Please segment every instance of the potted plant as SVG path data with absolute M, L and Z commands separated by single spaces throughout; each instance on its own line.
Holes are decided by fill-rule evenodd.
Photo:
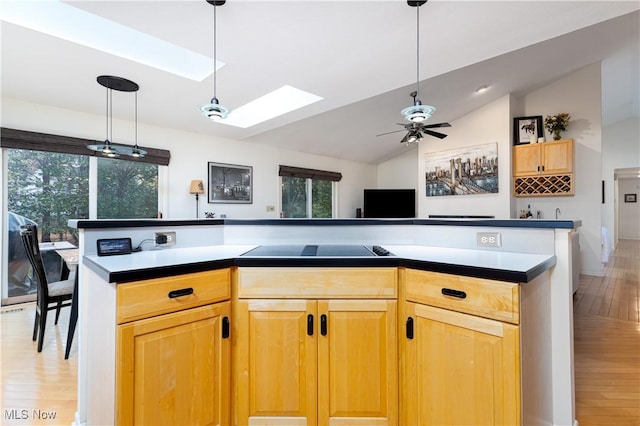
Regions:
M 561 113 L 551 116 L 546 116 L 544 122 L 544 126 L 549 132 L 553 134 L 553 139 L 558 140 L 562 138 L 560 132 L 565 131 L 569 124 L 570 116 L 568 113 Z

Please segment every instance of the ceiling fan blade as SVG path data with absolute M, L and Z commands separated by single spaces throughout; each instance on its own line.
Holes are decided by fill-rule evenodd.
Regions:
M 442 123 L 430 124 L 422 126 L 423 129 L 435 128 L 450 127 L 452 126 L 448 123 L 444 122 Z
M 422 131 L 427 134 L 433 136 L 437 138 L 442 139 L 446 138 L 448 135 L 441 133 L 433 131 L 427 129 L 423 129 Z
M 376 135 L 376 137 L 390 134 L 404 131 L 406 130 L 402 129 L 400 130 L 398 130 L 384 133 Z

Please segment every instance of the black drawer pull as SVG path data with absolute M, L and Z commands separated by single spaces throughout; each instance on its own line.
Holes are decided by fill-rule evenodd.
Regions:
M 193 288 L 183 288 L 185 289 L 174 290 L 169 292 L 168 295 L 169 298 L 176 298 L 193 294 L 194 292 Z
M 312 314 L 309 314 L 307 317 L 307 334 L 310 336 L 312 336 L 314 332 L 314 319 Z
M 321 317 L 321 334 L 322 336 L 326 336 L 327 334 L 327 316 L 326 314 L 322 314 Z
M 465 299 L 467 296 L 466 292 L 447 288 L 442 288 L 442 290 L 441 291 L 443 295 L 448 296 L 455 297 L 461 299 Z
M 414 337 L 414 322 L 412 317 L 408 317 L 406 321 L 406 338 L 412 340 Z
M 230 334 L 230 325 L 229 318 L 225 316 L 222 320 L 222 332 L 222 336 L 220 336 L 224 339 L 229 338 Z

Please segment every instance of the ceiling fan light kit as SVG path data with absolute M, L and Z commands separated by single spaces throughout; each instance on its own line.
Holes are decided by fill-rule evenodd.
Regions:
M 219 121 L 225 119 L 231 111 L 220 104 L 216 94 L 216 79 L 217 75 L 216 58 L 217 60 L 216 49 L 217 42 L 216 38 L 217 26 L 217 18 L 216 13 L 217 7 L 225 4 L 227 0 L 206 0 L 206 2 L 212 5 L 214 10 L 213 17 L 214 22 L 213 29 L 213 59 L 214 63 L 213 80 L 213 97 L 209 103 L 198 106 L 203 115 L 213 121 Z
M 93 151 L 100 152 L 105 156 L 112 158 L 118 157 L 122 154 L 137 158 L 143 158 L 148 152 L 138 146 L 137 137 L 137 92 L 139 88 L 138 84 L 130 80 L 121 77 L 113 76 L 103 75 L 97 77 L 97 82 L 101 85 L 107 88 L 106 101 L 106 135 L 105 142 L 101 144 L 88 145 L 87 148 Z M 113 139 L 112 130 L 113 117 L 112 110 L 112 94 L 113 90 L 124 92 L 135 92 L 135 143 L 133 147 L 125 145 L 113 144 L 110 139 Z
M 434 106 L 425 105 L 418 99 L 419 87 L 419 7 L 428 2 L 426 0 L 416 1 L 407 0 L 407 4 L 412 7 L 416 7 L 417 25 L 417 30 L 416 51 L 417 55 L 416 66 L 416 90 L 409 94 L 413 99 L 413 105 L 401 110 L 401 114 L 408 123 L 396 123 L 403 126 L 407 134 L 401 139 L 400 143 L 410 144 L 420 142 L 423 138 L 423 134 L 442 139 L 447 138 L 446 134 L 433 131 L 432 128 L 451 127 L 450 123 L 424 124 L 432 115 L 436 110 Z M 380 136 L 401 131 L 403 130 L 399 130 L 376 135 Z

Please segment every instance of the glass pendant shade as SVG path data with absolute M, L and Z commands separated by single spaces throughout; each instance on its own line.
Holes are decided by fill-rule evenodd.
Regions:
M 224 106 L 220 105 L 217 98 L 213 98 L 210 103 L 206 104 L 200 106 L 200 110 L 205 117 L 207 117 L 213 121 L 217 121 L 226 118 L 230 111 Z

